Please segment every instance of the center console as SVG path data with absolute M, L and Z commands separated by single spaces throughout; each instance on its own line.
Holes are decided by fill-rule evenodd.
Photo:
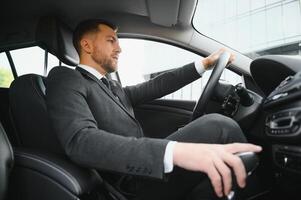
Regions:
M 280 83 L 280 84 L 266 99 L 264 105 L 264 109 L 266 113 L 265 126 L 265 133 L 268 138 L 272 143 L 272 148 L 273 160 L 276 165 L 281 169 L 296 173 L 301 174 L 301 73 L 299 72 L 294 76 L 290 76 Z

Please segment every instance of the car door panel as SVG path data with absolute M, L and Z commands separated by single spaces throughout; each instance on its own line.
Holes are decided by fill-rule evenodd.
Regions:
M 164 138 L 177 130 L 185 125 L 189 122 L 191 117 L 192 111 L 195 105 L 195 101 L 174 100 L 170 100 L 158 99 L 136 107 L 134 111 L 135 111 L 135 115 L 138 120 L 141 124 L 144 131 L 145 136 L 149 137 L 158 138 Z

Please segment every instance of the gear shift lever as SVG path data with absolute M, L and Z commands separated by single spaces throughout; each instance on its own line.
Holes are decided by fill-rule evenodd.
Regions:
M 199 183 L 195 189 L 190 193 L 186 199 L 198 199 L 201 197 L 205 199 L 209 199 L 230 200 L 236 200 L 236 197 L 235 192 L 237 191 L 238 187 L 234 173 L 232 173 L 232 183 L 233 181 L 232 189 L 228 196 L 222 198 L 218 198 L 215 193 L 214 189 L 211 183 L 209 178 L 206 179 Z M 242 153 L 235 154 L 240 157 L 244 165 L 246 170 L 247 176 L 250 176 L 254 170 L 255 170 L 259 163 L 259 159 L 255 152 L 242 152 Z M 202 191 L 207 190 L 206 194 Z
M 259 163 L 259 160 L 257 155 L 253 152 L 242 152 L 235 155 L 239 156 L 242 161 L 244 165 L 246 170 L 247 176 L 250 176 L 254 170 L 255 170 Z M 234 183 L 233 182 L 232 190 L 227 197 L 228 200 L 235 200 L 235 191 L 237 188 L 236 178 L 235 178 L 234 174 L 232 174 L 233 178 L 232 179 Z

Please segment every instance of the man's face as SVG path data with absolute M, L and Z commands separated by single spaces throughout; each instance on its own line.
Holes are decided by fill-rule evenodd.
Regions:
M 92 41 L 91 57 L 95 63 L 97 63 L 102 69 L 108 73 L 110 73 L 116 71 L 118 66 L 118 60 L 119 54 L 121 51 L 121 47 L 120 49 L 119 43 L 116 32 L 111 28 L 109 26 L 103 25 L 99 25 L 99 30 L 101 30 L 94 34 Z

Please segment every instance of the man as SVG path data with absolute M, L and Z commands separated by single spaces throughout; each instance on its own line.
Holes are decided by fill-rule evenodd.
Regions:
M 199 78 L 202 73 L 213 65 L 224 50 L 219 51 L 198 62 L 190 64 L 159 76 L 147 82 L 133 86 L 122 88 L 117 82 L 106 79 L 105 74 L 117 71 L 118 56 L 121 52 L 116 32 L 116 27 L 111 23 L 101 20 L 88 20 L 79 24 L 75 29 L 73 41 L 80 58 L 80 65 L 74 70 L 62 67 L 54 68 L 49 74 L 47 82 L 46 100 L 51 123 L 67 155 L 75 162 L 83 166 L 97 169 L 117 188 L 125 194 L 129 192 L 140 199 L 183 199 L 208 176 L 217 196 L 221 197 L 230 193 L 232 183 L 231 170 L 233 170 L 240 188 L 245 186 L 246 173 L 242 162 L 234 153 L 249 151 L 260 152 L 261 147 L 250 144 L 233 143 L 246 141 L 238 125 L 232 120 L 223 116 L 215 114 L 207 115 L 192 122 L 165 139 L 156 139 L 143 137 L 143 130 L 135 118 L 133 110 L 135 106 L 173 92 Z M 136 177 L 147 177 L 167 180 L 158 182 Z M 205 195 L 207 191 L 203 191 Z

